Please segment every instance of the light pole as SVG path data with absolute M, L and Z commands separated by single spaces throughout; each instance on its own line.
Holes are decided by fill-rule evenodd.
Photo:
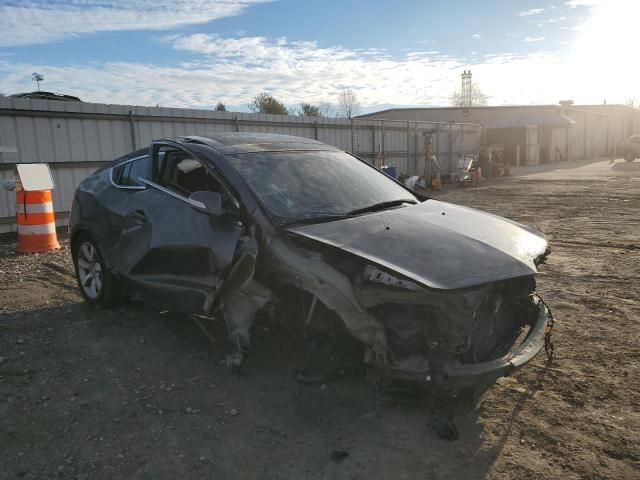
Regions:
M 37 89 L 39 93 L 40 90 L 39 89 L 39 82 L 44 80 L 44 76 L 43 75 L 36 72 L 32 73 L 32 81 L 36 81 L 37 85 Z

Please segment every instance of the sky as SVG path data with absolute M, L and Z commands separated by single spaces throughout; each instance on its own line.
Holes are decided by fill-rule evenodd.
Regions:
M 640 0 L 281 0 L 0 0 L 0 92 L 7 94 L 36 90 L 31 74 L 36 71 L 44 76 L 40 89 L 74 95 L 88 102 L 197 108 L 211 108 L 221 101 L 232 111 L 247 111 L 247 104 L 260 92 L 268 92 L 291 107 L 302 102 L 336 104 L 339 93 L 347 87 L 355 91 L 362 113 L 393 107 L 449 105 L 451 93 L 459 88 L 461 71 L 468 69 L 491 105 L 520 104 L 555 104 L 568 98 L 577 103 L 623 103 L 630 97 L 640 104 L 640 87 L 635 32 L 640 20 Z

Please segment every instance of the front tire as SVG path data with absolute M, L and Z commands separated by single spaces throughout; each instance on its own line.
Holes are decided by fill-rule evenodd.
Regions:
M 83 234 L 74 243 L 73 254 L 73 258 L 78 286 L 81 294 L 87 303 L 105 306 L 113 306 L 124 302 L 125 297 L 120 286 L 118 281 L 110 271 L 105 263 L 103 256 L 97 244 L 89 234 Z
M 627 151 L 624 155 L 624 157 L 625 161 L 629 162 L 633 162 L 634 161 L 636 157 L 634 152 L 630 151 Z

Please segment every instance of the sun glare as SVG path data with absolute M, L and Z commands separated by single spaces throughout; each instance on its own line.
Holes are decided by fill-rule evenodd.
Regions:
M 596 2 L 591 11 L 590 17 L 581 25 L 576 28 L 576 39 L 567 64 L 567 75 L 571 78 L 576 97 L 597 101 L 607 100 L 611 103 L 623 101 L 625 96 L 633 96 L 640 91 L 637 80 L 640 73 L 640 65 L 636 60 L 638 50 L 636 46 L 637 40 L 637 25 L 640 20 L 640 0 L 605 0 Z

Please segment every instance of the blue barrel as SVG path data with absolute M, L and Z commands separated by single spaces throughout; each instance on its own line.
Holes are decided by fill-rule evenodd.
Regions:
M 397 167 L 395 166 L 383 166 L 382 169 L 384 173 L 385 173 L 389 176 L 395 179 L 397 179 Z

